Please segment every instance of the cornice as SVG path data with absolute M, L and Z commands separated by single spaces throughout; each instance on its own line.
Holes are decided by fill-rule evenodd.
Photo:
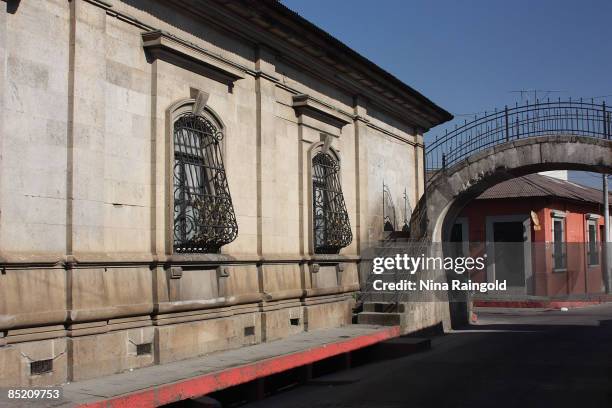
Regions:
M 304 94 L 297 94 L 292 97 L 292 106 L 298 115 L 306 115 L 318 119 L 335 127 L 340 128 L 350 123 L 345 117 L 332 107 L 314 99 L 308 95 Z
M 150 57 L 161 59 L 212 78 L 226 84 L 231 88 L 236 80 L 244 79 L 244 73 L 248 72 L 254 75 L 248 68 L 219 57 L 200 47 L 160 30 L 155 30 L 142 33 L 143 47 Z
M 223 32 L 229 33 L 256 48 L 263 45 L 272 50 L 276 59 L 297 67 L 320 81 L 328 83 L 351 95 L 361 95 L 369 100 L 369 104 L 406 123 L 410 123 L 426 130 L 450 118 L 449 114 L 422 96 L 424 101 L 418 101 L 408 94 L 405 99 L 398 94 L 397 82 L 407 90 L 412 89 L 395 78 L 396 85 L 392 86 L 386 80 L 379 81 L 347 69 L 343 62 L 334 61 L 334 56 L 302 43 L 298 45 L 294 37 L 280 37 L 279 33 L 284 32 L 278 24 L 272 26 L 269 22 L 257 25 L 255 21 L 245 20 L 245 16 L 257 14 L 253 2 L 242 0 L 165 0 L 167 5 L 188 12 Z M 126 13 L 114 9 L 112 4 L 101 0 L 83 0 L 106 10 L 107 14 L 143 29 L 148 33 L 159 32 L 166 38 L 159 41 L 169 43 L 174 42 L 176 46 L 172 51 L 159 44 L 149 44 L 151 57 L 155 58 L 159 57 L 171 59 L 191 70 L 200 70 L 204 75 L 212 76 L 225 83 L 231 88 L 239 72 L 268 79 L 281 85 L 277 77 L 241 65 L 213 53 L 169 33 L 161 31 Z M 209 66 L 214 61 L 229 69 L 221 69 L 221 77 L 216 67 Z M 443 112 L 431 116 L 432 106 Z M 312 35 L 303 36 L 302 41 L 309 41 Z M 192 54 L 204 57 L 194 60 Z M 214 2 L 219 7 L 209 7 Z M 382 70 L 370 62 L 371 66 Z
M 336 56 L 321 50 L 320 46 L 312 42 L 313 34 L 303 34 L 287 32 L 288 26 L 275 21 L 268 15 L 266 20 L 259 17 L 259 2 L 228 0 L 167 0 L 167 3 L 202 19 L 211 25 L 242 40 L 250 43 L 254 47 L 264 44 L 275 52 L 277 59 L 287 62 L 312 75 L 319 80 L 329 83 L 352 95 L 360 94 L 368 98 L 370 103 L 401 120 L 428 129 L 451 118 L 450 114 L 413 90 L 407 85 L 396 79 L 395 84 L 360 73 L 349 70 L 346 61 L 339 61 Z M 273 2 L 262 1 L 269 6 Z M 372 67 L 382 70 L 370 62 Z M 218 7 L 210 7 L 212 2 Z M 416 95 L 408 95 L 408 90 Z M 401 91 L 400 86 L 406 90 Z

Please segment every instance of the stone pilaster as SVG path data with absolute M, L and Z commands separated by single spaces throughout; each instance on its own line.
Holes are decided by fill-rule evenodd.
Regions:
M 367 107 L 365 99 L 358 95 L 354 100 L 354 117 L 355 173 L 356 219 L 356 244 L 358 256 L 367 247 L 368 243 L 367 210 L 368 207 L 367 202 L 368 198 L 367 193 L 368 172 L 367 167 L 368 161 L 365 141 L 368 131 Z

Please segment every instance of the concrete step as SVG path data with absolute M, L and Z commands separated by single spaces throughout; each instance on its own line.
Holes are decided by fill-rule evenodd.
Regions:
M 358 323 L 363 324 L 387 326 L 398 326 L 404 327 L 407 316 L 405 313 L 393 313 L 371 312 L 363 312 L 358 314 Z
M 363 307 L 363 311 L 366 312 L 389 313 L 405 313 L 407 310 L 407 305 L 403 303 L 387 302 L 364 302 Z

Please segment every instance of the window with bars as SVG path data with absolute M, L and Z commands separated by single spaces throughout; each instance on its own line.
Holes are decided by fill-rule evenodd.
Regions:
M 565 218 L 559 217 L 553 217 L 553 224 L 552 222 L 553 230 L 553 245 L 552 249 L 553 263 L 553 271 L 565 271 L 567 267 L 567 245 L 565 237 Z
M 588 266 L 594 266 L 599 265 L 599 242 L 597 230 L 598 225 L 597 220 L 589 220 L 587 223 L 587 233 L 588 243 L 587 252 Z
M 192 252 L 215 253 L 224 245 L 233 241 L 237 237 L 238 229 L 225 171 L 220 143 L 224 135 L 212 121 L 202 116 L 188 113 L 180 116 L 174 123 L 174 251 L 178 253 Z
M 352 234 L 347 211 L 341 188 L 339 176 L 340 163 L 327 153 L 318 152 L 312 160 L 313 222 L 314 252 L 321 254 L 337 254 L 341 248 L 348 246 L 352 240 Z

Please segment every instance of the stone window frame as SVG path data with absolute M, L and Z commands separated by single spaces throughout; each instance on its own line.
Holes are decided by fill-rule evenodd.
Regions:
M 552 272 L 566 272 L 567 270 L 567 213 L 563 211 L 551 210 L 550 217 L 551 215 L 551 227 L 552 257 Z M 562 231 L 562 249 L 563 267 L 557 267 L 555 261 L 556 252 L 555 229 L 555 221 L 561 221 Z
M 600 216 L 597 214 L 585 214 L 586 222 L 586 229 L 585 233 L 586 249 L 586 255 L 587 263 L 588 267 L 596 267 L 601 264 L 600 260 L 600 256 L 601 252 L 599 247 L 601 243 L 601 237 L 599 237 L 599 223 L 598 221 Z M 595 234 L 595 240 L 594 251 L 591 250 L 590 227 L 593 227 Z M 591 263 L 591 253 L 595 253 L 596 261 Z
M 308 151 L 306 165 L 307 169 L 306 173 L 307 177 L 308 227 L 308 248 L 309 252 L 312 256 L 319 257 L 334 254 L 323 254 L 315 252 L 314 220 L 313 211 L 314 213 L 313 190 L 313 167 L 312 165 L 314 157 L 319 153 L 327 153 L 331 155 L 333 159 L 337 161 L 339 166 L 338 176 L 343 196 L 344 197 L 342 178 L 343 169 L 341 156 L 339 149 L 332 147 L 331 142 L 335 136 L 323 133 L 321 133 L 321 137 L 322 141 L 312 143 Z M 354 238 L 350 224 L 350 214 L 348 214 L 348 205 L 347 207 L 347 213 L 351 230 L 351 239 L 349 243 L 345 248 L 351 245 Z M 338 253 L 343 249 L 341 248 Z M 346 198 L 345 203 L 346 206 Z
M 212 122 L 223 134 L 223 138 L 220 142 L 221 154 L 223 158 L 227 177 L 227 164 L 226 160 L 227 154 L 227 138 L 228 136 L 227 127 L 217 112 L 207 104 L 209 95 L 203 91 L 195 92 L 191 91 L 194 97 L 181 99 L 171 104 L 166 110 L 165 146 L 166 150 L 166 176 L 165 180 L 166 192 L 166 212 L 165 216 L 166 222 L 166 238 L 165 242 L 166 248 L 166 253 L 174 257 L 192 257 L 204 256 L 206 257 L 220 255 L 213 252 L 175 252 L 174 247 L 174 164 L 175 159 L 174 134 L 174 125 L 178 118 L 188 113 L 193 113 L 198 110 L 197 114 Z

